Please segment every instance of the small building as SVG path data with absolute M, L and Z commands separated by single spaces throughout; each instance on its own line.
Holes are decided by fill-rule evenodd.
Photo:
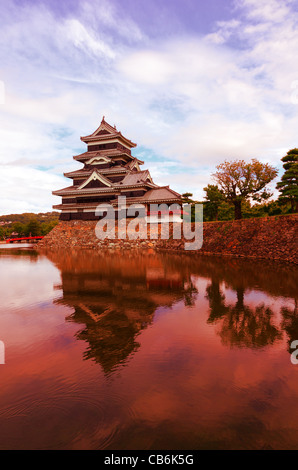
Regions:
M 145 163 L 131 154 L 131 149 L 137 145 L 125 137 L 114 127 L 107 123 L 103 117 L 100 126 L 91 134 L 80 139 L 87 144 L 87 151 L 72 158 L 84 165 L 81 169 L 63 174 L 68 178 L 72 179 L 72 185 L 60 190 L 53 191 L 53 195 L 62 196 L 62 203 L 52 207 L 61 211 L 60 220 L 66 221 L 73 220 L 97 220 L 101 217 L 96 214 L 96 210 L 99 205 L 108 204 L 113 206 L 117 212 L 119 218 L 125 210 L 128 218 L 127 209 L 132 205 L 141 204 L 146 215 L 158 219 L 159 214 L 154 213 L 150 208 L 152 204 L 166 204 L 169 208 L 173 203 L 179 206 L 173 211 L 172 220 L 176 219 L 181 221 L 182 196 L 167 186 L 159 186 L 154 183 L 150 174 L 149 170 L 141 170 L 140 166 Z M 125 196 L 125 206 L 120 207 L 118 198 Z

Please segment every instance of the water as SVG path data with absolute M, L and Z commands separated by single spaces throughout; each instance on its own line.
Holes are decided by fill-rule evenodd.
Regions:
M 153 252 L 101 254 L 79 252 L 38 255 L 33 249 L 0 250 L 0 289 L 1 293 L 0 340 L 5 344 L 5 364 L 0 364 L 0 449 L 7 449 L 234 449 L 298 449 L 298 366 L 291 362 L 291 341 L 298 339 L 297 268 L 261 262 L 252 262 L 205 257 L 197 258 L 187 255 L 157 254 Z
M 19 249 L 32 248 L 36 245 L 35 244 L 29 243 L 17 243 L 13 242 L 15 243 L 0 243 L 0 250 L 7 249 L 11 249 L 15 250 L 17 248 Z

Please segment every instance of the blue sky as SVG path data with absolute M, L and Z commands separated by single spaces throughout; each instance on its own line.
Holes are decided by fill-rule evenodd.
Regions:
M 0 4 L 0 214 L 49 211 L 59 198 L 52 196 L 51 191 L 69 185 L 62 173 L 81 167 L 71 157 L 86 149 L 79 136 L 89 134 L 98 127 L 103 115 L 127 137 L 139 145 L 132 153 L 145 161 L 144 169 L 149 168 L 156 184 L 169 185 L 178 192 L 191 191 L 198 200 L 204 196 L 203 187 L 212 182 L 211 175 L 219 163 L 226 159 L 246 159 L 257 158 L 281 168 L 280 159 L 290 148 L 297 147 L 298 75 L 297 57 L 298 43 L 298 6 L 296 0 L 200 0 L 149 0 L 43 0 L 11 0 Z

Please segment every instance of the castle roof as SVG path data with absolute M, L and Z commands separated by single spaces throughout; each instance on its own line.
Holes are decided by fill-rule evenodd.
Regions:
M 116 129 L 116 126 L 113 127 L 105 121 L 103 116 L 100 126 L 91 134 L 87 136 L 81 138 L 82 141 L 86 143 L 90 143 L 94 141 L 104 141 L 112 139 L 117 139 L 124 142 L 129 148 L 136 147 L 136 144 L 122 135 L 122 133 Z
M 153 183 L 149 170 L 145 170 L 143 171 L 133 172 L 126 175 L 122 181 L 121 180 L 121 185 L 125 186 L 130 185 L 135 185 L 139 183 L 148 182 Z

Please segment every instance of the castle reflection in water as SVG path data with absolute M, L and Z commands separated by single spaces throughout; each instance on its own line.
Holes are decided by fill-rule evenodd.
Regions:
M 298 338 L 298 321 L 296 281 L 297 277 L 297 268 L 268 264 L 265 270 L 262 262 L 225 259 L 221 262 L 211 257 L 191 257 L 187 255 L 157 254 L 152 251 L 119 253 L 110 253 L 78 252 L 74 251 L 69 253 L 46 253 L 52 262 L 58 267 L 61 273 L 61 284 L 54 287 L 62 290 L 62 296 L 54 302 L 72 307 L 73 311 L 65 320 L 81 325 L 81 329 L 76 333 L 77 339 L 87 342 L 84 359 L 90 359 L 101 365 L 105 373 L 109 374 L 116 370 L 119 365 L 124 365 L 140 346 L 138 339 L 140 332 L 152 324 L 156 314 L 181 302 L 187 307 L 197 309 L 197 315 L 201 314 L 198 299 L 205 299 L 208 303 L 207 325 L 217 325 L 217 332 L 223 344 L 230 347 L 261 348 L 279 341 L 285 333 L 290 348 L 291 341 Z M 263 298 L 258 301 L 258 295 L 261 291 L 273 296 L 280 296 L 293 299 L 293 308 L 281 307 L 278 313 Z M 203 291 L 199 292 L 200 279 L 205 281 Z M 233 299 L 225 294 L 226 290 L 234 293 Z M 255 298 L 251 302 L 253 292 Z

